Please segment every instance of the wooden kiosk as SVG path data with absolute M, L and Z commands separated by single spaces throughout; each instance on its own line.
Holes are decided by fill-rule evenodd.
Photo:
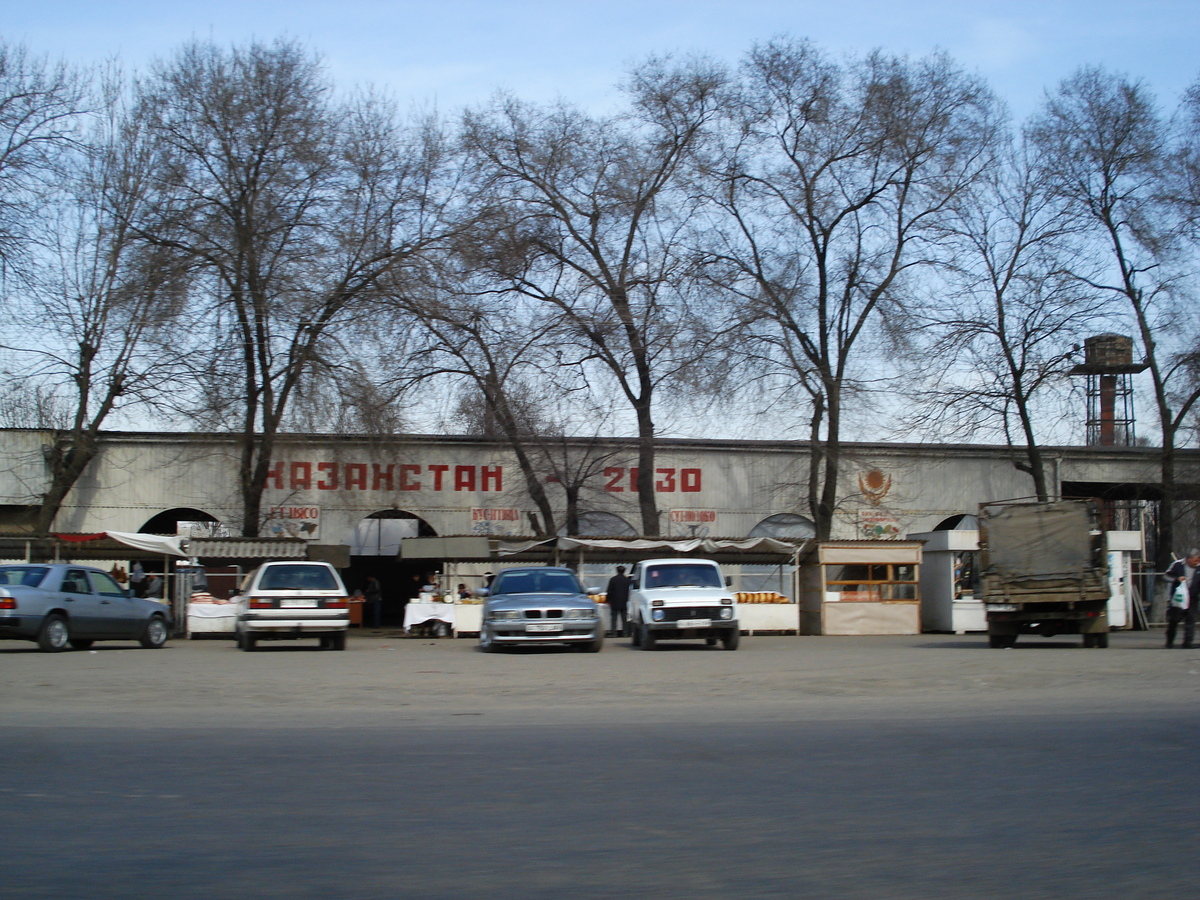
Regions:
M 803 634 L 838 635 L 862 635 L 917 634 L 921 632 L 919 572 L 923 542 L 911 540 L 842 540 L 819 542 L 801 562 L 799 578 L 801 598 L 801 629 Z

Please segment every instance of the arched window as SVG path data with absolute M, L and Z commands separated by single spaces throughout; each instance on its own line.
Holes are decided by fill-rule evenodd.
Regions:
M 749 533 L 748 537 L 768 537 L 785 539 L 808 538 L 815 537 L 815 525 L 811 520 L 801 515 L 793 513 L 784 513 L 770 516 L 760 521 Z
M 622 517 L 608 512 L 593 511 L 581 513 L 578 518 L 578 531 L 576 536 L 599 538 L 613 537 L 636 536 L 638 531 Z M 565 534 L 565 528 L 560 530 L 560 534 Z

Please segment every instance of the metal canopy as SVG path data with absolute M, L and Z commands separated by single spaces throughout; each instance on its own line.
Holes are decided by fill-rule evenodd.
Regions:
M 721 539 L 611 538 L 577 538 L 561 537 L 546 539 L 533 537 L 460 536 L 449 537 L 408 538 L 401 541 L 399 558 L 408 560 L 425 559 L 460 562 L 498 562 L 557 563 L 565 557 L 584 555 L 591 562 L 627 562 L 653 555 L 674 556 L 699 556 L 726 563 L 779 564 L 793 560 L 814 542 L 810 539 L 786 540 L 775 538 Z

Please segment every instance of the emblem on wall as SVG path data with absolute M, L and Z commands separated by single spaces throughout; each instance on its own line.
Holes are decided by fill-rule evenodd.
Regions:
M 873 468 L 867 472 L 859 475 L 858 482 L 861 492 L 873 506 L 879 506 L 892 487 L 892 478 L 877 468 Z

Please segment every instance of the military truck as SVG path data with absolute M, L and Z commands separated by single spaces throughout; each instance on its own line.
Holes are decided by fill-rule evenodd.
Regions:
M 1048 636 L 1081 634 L 1084 648 L 1107 648 L 1109 625 L 1107 615 L 1109 592 L 1106 547 L 1095 501 L 1039 501 L 1017 500 L 982 504 L 979 523 L 983 598 L 991 648 L 1011 648 L 1021 634 Z

